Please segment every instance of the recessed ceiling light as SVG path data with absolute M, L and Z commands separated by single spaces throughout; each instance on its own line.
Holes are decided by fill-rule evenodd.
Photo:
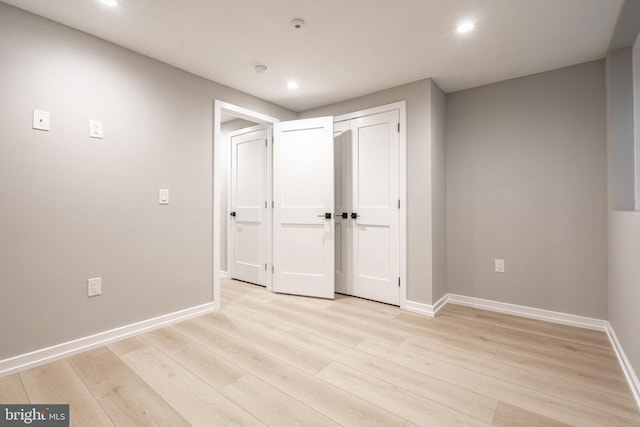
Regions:
M 467 33 L 473 30 L 475 26 L 473 22 L 468 20 L 467 20 L 460 23 L 457 28 L 457 32 L 460 33 Z
M 299 86 L 297 82 L 292 80 L 288 82 L 287 83 L 287 88 L 291 90 L 299 89 L 298 88 Z
M 118 4 L 118 1 L 116 0 L 98 0 L 102 3 L 109 6 L 114 6 Z

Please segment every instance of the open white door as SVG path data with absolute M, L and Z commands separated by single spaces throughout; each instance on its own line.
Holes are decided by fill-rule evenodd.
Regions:
M 334 194 L 333 117 L 317 118 L 275 123 L 274 128 L 274 150 L 273 189 L 274 200 L 273 219 L 273 292 L 328 298 L 334 298 Z
M 399 111 L 395 110 L 350 120 L 353 152 L 352 163 L 353 231 L 351 244 L 353 245 L 353 273 L 352 295 L 396 305 L 400 304 L 399 271 L 399 128 Z
M 265 286 L 267 281 L 268 243 L 270 227 L 267 207 L 269 175 L 268 164 L 268 142 L 270 138 L 270 127 L 262 126 L 237 131 L 230 134 L 231 148 L 229 223 L 229 247 L 228 266 L 230 277 Z

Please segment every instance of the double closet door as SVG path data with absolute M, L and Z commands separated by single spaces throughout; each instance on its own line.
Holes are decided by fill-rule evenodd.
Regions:
M 232 278 L 262 285 L 275 292 L 330 298 L 337 292 L 399 305 L 399 110 L 394 110 L 334 123 L 332 117 L 317 118 L 276 123 L 274 127 L 256 127 L 234 132 L 230 135 L 231 153 L 229 213 L 229 273 Z
M 334 128 L 334 159 L 336 220 L 335 224 L 336 248 L 335 271 L 336 292 L 365 298 L 399 306 L 400 297 L 399 276 L 399 227 L 400 209 L 399 186 L 399 110 L 386 112 L 335 123 Z

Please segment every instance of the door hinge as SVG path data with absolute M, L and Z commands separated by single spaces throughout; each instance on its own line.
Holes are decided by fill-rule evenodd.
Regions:
M 397 132 L 400 133 L 400 124 L 398 121 L 397 126 Z
M 265 271 L 267 271 L 267 265 L 265 262 L 264 267 Z
M 276 202 L 272 201 L 272 209 L 275 208 L 275 203 Z
M 401 203 L 399 198 L 398 201 L 398 209 L 400 209 Z
M 266 209 L 268 205 L 267 206 L 267 201 L 264 202 L 265 207 L 264 205 L 265 209 Z
M 401 281 L 399 276 L 398 278 L 398 285 L 400 288 L 401 285 Z
M 276 272 L 275 271 L 273 264 L 272 267 L 272 274 Z
M 268 143 L 268 139 L 265 139 L 265 147 L 267 147 Z

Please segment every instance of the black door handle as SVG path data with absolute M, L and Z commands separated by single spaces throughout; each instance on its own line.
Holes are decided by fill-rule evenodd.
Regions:
M 354 212 L 355 213 L 351 213 L 351 217 L 352 219 L 356 219 L 360 216 L 358 214 Z
M 331 219 L 332 217 L 332 213 L 326 213 L 323 215 L 318 215 L 318 217 L 322 217 L 326 219 Z
M 236 216 L 236 212 L 232 212 L 231 211 L 230 216 L 235 217 Z
M 343 212 L 341 216 L 341 217 L 345 219 L 348 218 L 348 213 L 344 212 Z

